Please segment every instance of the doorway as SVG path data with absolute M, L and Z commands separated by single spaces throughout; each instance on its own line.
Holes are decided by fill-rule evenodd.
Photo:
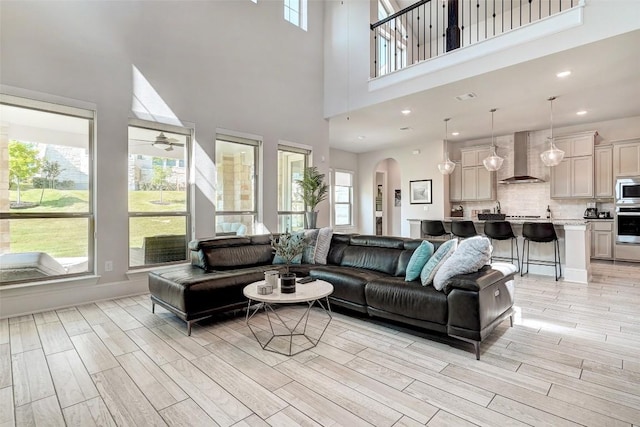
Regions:
M 401 175 L 399 162 L 392 158 L 388 158 L 379 162 L 375 167 L 374 178 L 373 198 L 374 202 L 373 211 L 373 217 L 374 231 L 376 235 L 401 236 L 401 213 L 402 209 L 401 194 Z

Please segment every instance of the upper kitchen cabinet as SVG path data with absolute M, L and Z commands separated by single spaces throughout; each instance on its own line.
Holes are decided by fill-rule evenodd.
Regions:
M 482 162 L 489 154 L 489 147 L 471 147 L 461 149 L 462 162 L 462 166 L 460 174 L 461 193 L 461 197 L 460 201 L 472 201 L 495 200 L 496 196 L 496 173 L 487 171 Z M 451 200 L 455 200 L 450 194 Z
M 555 138 L 555 142 L 558 148 L 564 151 L 565 155 L 563 161 L 558 165 L 551 168 L 551 177 L 550 188 L 551 198 L 558 199 L 583 198 L 594 198 L 594 143 L 597 132 L 591 131 L 589 132 L 579 133 Z
M 609 145 L 605 146 L 597 146 L 594 151 L 595 175 L 595 181 L 594 198 L 614 198 L 613 163 L 613 146 Z
M 456 165 L 453 172 L 449 176 L 449 187 L 450 195 L 449 197 L 450 201 L 462 201 L 462 170 L 460 162 L 454 162 Z
M 614 142 L 613 157 L 613 168 L 615 176 L 631 176 L 640 175 L 640 139 L 633 139 L 631 140 L 620 141 Z

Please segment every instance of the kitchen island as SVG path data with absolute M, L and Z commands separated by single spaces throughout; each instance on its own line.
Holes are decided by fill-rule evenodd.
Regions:
M 508 220 L 511 224 L 518 241 L 519 254 L 521 259 L 523 246 L 522 231 L 522 223 L 527 222 L 553 222 L 559 240 L 562 269 L 562 280 L 579 283 L 587 283 L 591 278 L 591 266 L 590 262 L 591 254 L 591 226 L 589 220 L 579 219 L 554 219 L 550 220 L 539 218 L 533 219 L 509 218 Z M 533 242 L 530 247 L 530 253 L 531 259 L 553 260 L 553 245 Z M 499 257 L 510 257 L 511 251 L 511 241 L 501 241 L 493 240 L 494 256 Z M 445 217 L 443 221 L 446 229 L 449 233 L 452 220 L 472 220 L 479 235 L 483 233 L 485 221 L 467 217 Z M 553 266 L 530 265 L 529 272 L 533 274 L 539 274 L 547 276 L 554 276 Z M 410 238 L 421 238 L 421 219 L 408 219 L 410 226 Z

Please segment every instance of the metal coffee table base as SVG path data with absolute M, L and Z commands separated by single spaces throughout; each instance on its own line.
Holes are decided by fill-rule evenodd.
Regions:
M 249 299 L 246 315 L 246 323 L 259 344 L 265 350 L 289 356 L 293 356 L 307 350 L 316 347 L 330 323 L 332 319 L 332 315 L 328 297 L 325 297 L 326 308 L 321 299 L 318 299 L 306 302 L 307 306 L 302 315 L 292 328 L 284 321 L 271 304 L 264 302 L 259 302 L 256 306 L 252 308 L 253 301 Z M 311 309 L 316 304 L 328 318 L 318 338 L 315 339 L 307 335 L 307 326 Z M 262 310 L 265 313 L 269 323 L 270 335 L 268 339 L 263 343 L 256 332 L 256 326 L 252 326 L 251 321 L 257 313 Z M 288 338 L 288 352 L 272 347 L 273 340 L 279 337 Z M 306 339 L 307 345 L 293 353 L 293 338 L 300 335 Z M 274 331 L 274 324 L 276 322 L 284 327 L 287 332 L 279 334 Z

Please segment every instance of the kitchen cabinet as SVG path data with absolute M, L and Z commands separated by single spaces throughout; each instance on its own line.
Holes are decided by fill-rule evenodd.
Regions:
M 591 257 L 598 259 L 613 259 L 613 221 L 595 221 L 591 223 L 592 227 L 591 236 Z
M 629 176 L 640 175 L 640 139 L 636 139 L 632 140 L 614 142 L 614 156 L 613 154 L 614 164 L 613 168 L 615 176 Z
M 550 188 L 551 198 L 556 199 L 585 198 L 594 198 L 594 143 L 596 134 L 595 130 L 590 132 L 582 133 L 555 138 L 556 145 L 562 150 L 566 152 L 563 161 L 558 165 L 551 168 L 551 177 Z
M 596 147 L 594 151 L 594 165 L 595 169 L 594 196 L 596 198 L 614 198 L 613 165 L 613 146 L 609 145 Z
M 460 162 L 454 162 L 456 165 L 453 172 L 449 176 L 449 188 L 450 194 L 449 199 L 453 202 L 462 201 L 462 168 Z
M 496 173 L 487 171 L 482 162 L 489 154 L 489 147 L 470 147 L 461 149 L 462 161 L 461 173 L 460 177 L 461 183 L 461 197 L 460 201 L 470 201 L 495 200 Z

